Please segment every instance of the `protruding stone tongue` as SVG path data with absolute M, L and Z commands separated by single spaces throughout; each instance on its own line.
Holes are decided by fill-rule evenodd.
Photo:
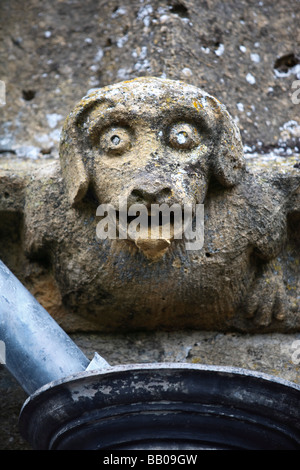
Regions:
M 153 261 L 161 258 L 166 252 L 170 246 L 172 238 L 172 234 L 169 239 L 162 236 L 155 238 L 151 238 L 151 227 L 145 227 L 140 229 L 139 236 L 135 240 L 136 245 L 143 253 L 148 259 Z
M 135 242 L 136 246 L 140 249 L 149 260 L 157 260 L 161 258 L 166 252 L 168 249 L 170 245 L 170 240 L 164 239 L 144 239 L 138 238 Z

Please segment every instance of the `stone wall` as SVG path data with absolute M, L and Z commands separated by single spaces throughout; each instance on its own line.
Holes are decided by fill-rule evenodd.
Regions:
M 173 79 L 180 79 L 204 89 L 224 103 L 239 125 L 244 143 L 250 149 L 294 148 L 299 132 L 298 105 L 291 100 L 293 82 L 299 73 L 299 9 L 297 0 L 287 2 L 231 0 L 225 2 L 214 0 L 200 1 L 186 0 L 142 1 L 100 1 L 88 0 L 83 4 L 79 1 L 55 1 L 42 5 L 34 0 L 27 1 L 26 12 L 19 0 L 1 1 L 1 79 L 6 82 L 7 102 L 2 114 L 1 148 L 15 151 L 17 156 L 34 157 L 40 155 L 46 157 L 57 156 L 59 135 L 62 123 L 75 104 L 89 89 L 140 76 L 162 76 Z

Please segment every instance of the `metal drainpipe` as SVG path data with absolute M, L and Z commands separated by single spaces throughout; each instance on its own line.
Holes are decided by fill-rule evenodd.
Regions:
M 31 394 L 44 385 L 51 382 L 85 370 L 89 367 L 90 361 L 55 321 L 5 265 L 1 260 L 0 263 L 0 339 L 5 343 L 5 366 L 16 379 L 27 393 Z M 94 368 L 105 367 L 106 362 L 96 354 L 93 360 Z

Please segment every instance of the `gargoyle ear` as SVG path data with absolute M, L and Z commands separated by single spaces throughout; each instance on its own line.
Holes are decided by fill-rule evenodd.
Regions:
M 236 185 L 241 179 L 245 170 L 245 162 L 242 142 L 239 130 L 232 118 L 224 107 L 222 105 L 221 112 L 215 115 L 216 121 L 216 133 L 217 137 L 212 158 L 212 171 L 217 179 L 223 186 L 228 187 Z
M 67 117 L 62 133 L 60 144 L 60 157 L 62 173 L 69 201 L 72 206 L 81 201 L 84 197 L 88 189 L 89 183 L 88 175 L 83 160 L 83 155 L 81 151 L 81 146 L 78 142 L 78 137 L 74 129 L 74 124 L 70 123 Z
M 89 165 L 91 146 L 88 129 L 91 116 L 94 111 L 98 112 L 99 105 L 103 104 L 103 97 L 99 96 L 102 91 L 94 92 L 81 100 L 67 118 L 63 128 L 60 143 L 60 158 L 62 173 L 68 197 L 72 206 L 81 201 L 86 194 L 88 189 L 90 180 L 89 175 Z
M 95 132 L 98 124 L 104 116 L 107 109 L 114 106 L 113 102 L 105 97 L 105 89 L 99 89 L 89 94 L 80 101 L 66 119 L 62 132 L 60 144 L 60 158 L 62 174 L 65 184 L 68 197 L 72 206 L 81 201 L 87 193 L 90 182 L 90 163 L 93 157 L 93 148 L 91 129 Z

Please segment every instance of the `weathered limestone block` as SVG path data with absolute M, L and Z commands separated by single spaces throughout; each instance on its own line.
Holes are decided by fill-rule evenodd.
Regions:
M 37 266 L 43 266 L 43 275 L 54 275 L 59 307 L 63 311 L 62 318 L 71 317 L 75 328 L 85 319 L 90 329 L 107 330 L 197 328 L 224 331 L 235 329 L 243 331 L 296 331 L 300 330 L 299 282 L 299 169 L 291 167 L 288 172 L 255 170 L 246 167 L 239 131 L 223 104 L 202 90 L 182 82 L 153 78 L 140 78 L 99 89 L 83 98 L 66 119 L 62 135 L 60 149 L 60 163 L 53 163 L 25 177 L 26 183 L 17 185 L 15 210 L 24 213 L 24 224 L 20 229 L 25 255 Z M 118 212 L 120 200 L 127 200 L 127 207 L 136 203 L 145 205 L 151 218 L 151 204 L 204 205 L 204 243 L 201 249 L 187 250 L 184 236 L 178 240 L 171 231 L 170 236 L 149 241 L 145 233 L 136 239 L 99 239 L 96 232 L 100 219 L 96 214 L 98 205 L 109 204 Z M 6 210 L 4 198 L 1 204 L 2 212 Z

